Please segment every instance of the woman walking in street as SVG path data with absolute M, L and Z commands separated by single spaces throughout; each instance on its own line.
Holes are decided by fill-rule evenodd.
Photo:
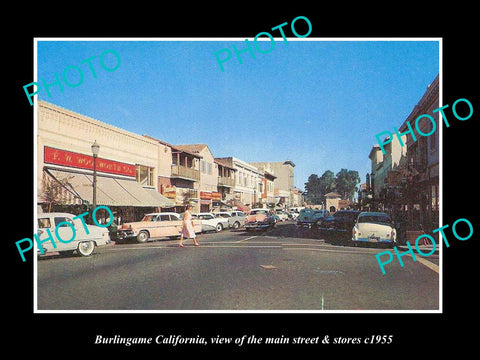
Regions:
M 186 238 L 192 238 L 195 246 L 199 246 L 200 245 L 197 241 L 193 223 L 191 211 L 192 209 L 192 205 L 188 205 L 184 214 L 183 215 L 182 230 L 180 239 L 178 245 L 178 247 L 184 247 L 183 243 L 183 239 Z

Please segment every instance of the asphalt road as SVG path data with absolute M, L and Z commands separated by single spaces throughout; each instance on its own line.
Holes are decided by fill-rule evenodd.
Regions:
M 98 248 L 92 256 L 84 258 L 53 255 L 39 257 L 37 263 L 37 310 L 260 310 L 439 310 L 439 275 L 433 264 L 438 263 L 438 254 L 415 262 L 408 255 L 402 257 L 404 268 L 395 259 L 385 267 L 387 273 L 383 276 L 374 254 L 386 250 L 382 248 L 338 246 L 312 236 L 309 230 L 299 229 L 288 222 L 264 233 L 249 233 L 242 231 L 226 231 L 199 235 L 200 247 L 194 247 L 191 241 L 185 241 L 186 248 L 176 248 L 176 241 L 157 241 L 144 244 L 111 244 Z

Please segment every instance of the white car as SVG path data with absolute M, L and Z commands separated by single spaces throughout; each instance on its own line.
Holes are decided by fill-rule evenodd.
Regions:
M 230 211 L 231 217 L 229 220 L 230 227 L 237 229 L 244 226 L 246 221 L 246 215 L 244 212 L 237 210 L 231 212 Z
M 289 218 L 287 213 L 282 210 L 276 210 L 276 214 L 278 217 L 282 222 L 288 220 Z
M 230 228 L 237 229 L 245 225 L 246 214 L 241 211 L 222 211 L 220 212 L 213 212 L 214 215 L 218 218 L 222 218 L 226 222 L 221 222 L 225 229 L 226 228 Z
M 230 227 L 231 215 L 229 212 L 215 212 L 211 213 L 217 218 L 220 219 L 220 223 L 222 224 L 223 229 L 227 229 Z
M 197 214 L 192 214 L 192 218 L 201 220 L 202 228 L 202 232 L 212 231 L 221 232 L 224 228 L 228 228 L 228 219 L 221 217 L 217 217 L 212 213 L 195 213 Z
M 352 240 L 355 245 L 360 242 L 373 243 L 381 243 L 388 244 L 392 246 L 396 245 L 396 230 L 393 226 L 393 223 L 389 215 L 381 212 L 361 212 L 358 216 L 352 231 Z
M 73 219 L 78 216 L 68 213 L 55 212 L 53 213 L 44 213 L 38 215 L 38 225 L 37 236 L 40 241 L 49 238 L 48 229 L 53 240 L 53 245 L 51 240 L 45 241 L 41 243 L 43 253 L 50 252 L 59 252 L 60 254 L 71 255 L 75 250 L 79 256 L 88 256 L 92 254 L 96 246 L 100 246 L 108 244 L 110 240 L 109 232 L 107 228 L 93 225 L 88 225 L 83 223 L 81 218 Z M 38 251 L 41 255 L 42 253 L 39 248 Z

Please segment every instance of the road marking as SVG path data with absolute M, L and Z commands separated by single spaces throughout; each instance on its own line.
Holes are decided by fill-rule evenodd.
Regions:
M 424 265 L 430 269 L 434 271 L 438 274 L 439 272 L 439 266 L 434 263 L 431 262 L 420 257 L 416 257 L 417 261 Z
M 223 245 L 219 245 L 213 244 L 215 245 L 208 245 L 202 247 L 206 248 L 282 248 L 282 246 L 280 245 L 229 245 L 225 246 Z M 202 246 L 201 246 L 197 248 L 201 248 Z
M 238 243 L 246 241 L 257 237 L 256 234 L 255 236 L 251 236 L 241 240 L 237 241 L 236 242 Z
M 273 265 L 260 265 L 261 268 L 266 269 L 276 269 L 277 267 Z
M 304 250 L 302 251 L 309 250 L 314 251 L 333 252 L 345 253 L 364 254 L 373 254 L 373 252 L 359 251 L 355 251 L 337 250 L 333 250 L 317 248 L 295 248 L 291 247 L 293 248 L 283 248 L 283 250 Z

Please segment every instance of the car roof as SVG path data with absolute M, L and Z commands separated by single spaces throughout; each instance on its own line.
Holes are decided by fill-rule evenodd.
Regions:
M 171 214 L 178 216 L 179 216 L 181 215 L 173 212 L 160 212 L 156 213 L 148 213 L 143 216 L 152 215 L 173 215 Z
M 389 215 L 383 212 L 362 212 L 358 215 L 361 216 L 376 216 L 374 215 L 381 216 L 385 216 L 389 217 Z
M 60 216 L 67 217 L 65 216 L 71 217 L 73 217 L 78 216 L 70 213 L 58 212 L 52 212 L 48 213 L 44 213 L 38 214 L 37 218 L 43 218 L 53 216 Z

